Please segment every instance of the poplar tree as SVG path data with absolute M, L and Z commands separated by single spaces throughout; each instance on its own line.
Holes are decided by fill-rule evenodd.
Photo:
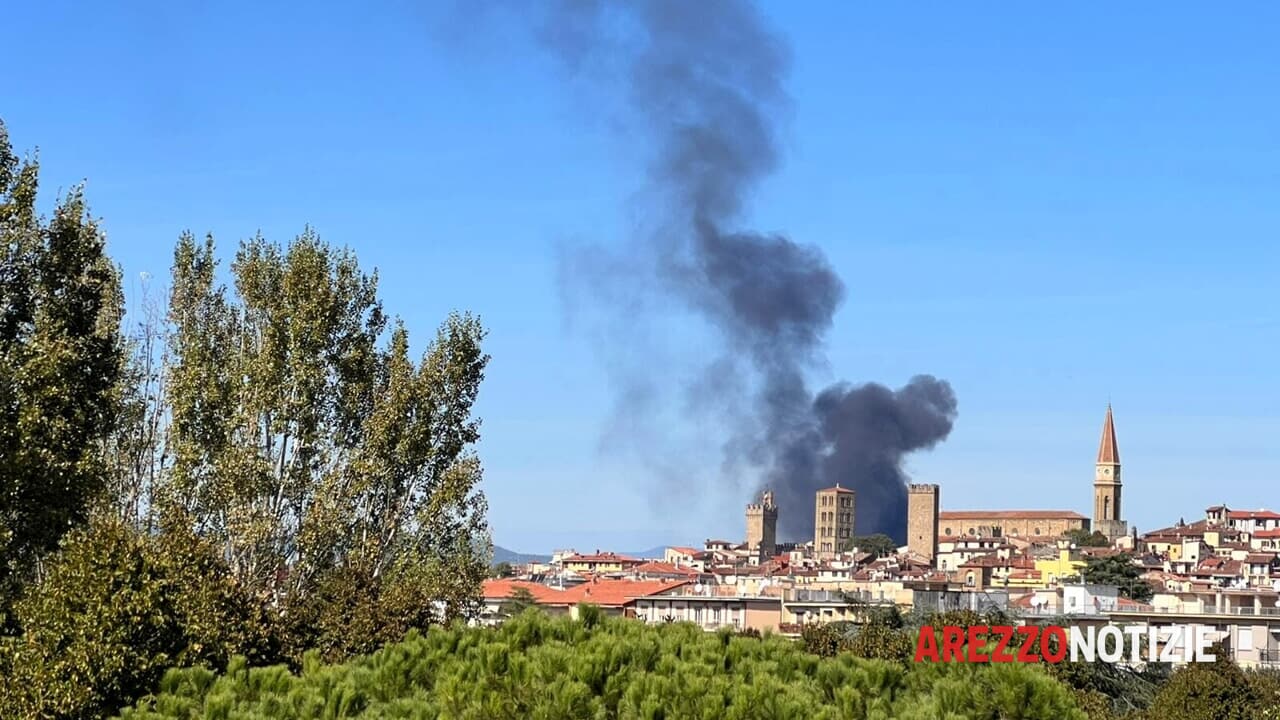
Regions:
M 475 317 L 450 315 L 418 361 L 412 359 L 407 329 L 389 321 L 377 296 L 377 276 L 363 273 L 351 251 L 333 249 L 309 229 L 284 248 L 260 237 L 242 243 L 230 268 L 234 291 L 220 282 L 213 240 L 182 236 L 175 251 L 169 311 L 169 344 L 165 386 L 170 416 L 166 449 L 174 459 L 157 494 L 163 523 L 179 523 L 216 542 L 237 578 L 287 615 L 299 618 L 298 627 L 367 639 L 374 636 L 353 619 L 367 616 L 370 629 L 391 619 L 369 603 L 415 612 L 414 626 L 472 610 L 488 567 L 489 544 L 481 467 L 474 453 L 480 426 L 472 411 L 489 357 L 480 348 L 485 332 Z M 345 650 L 347 639 L 333 637 L 316 641 Z
M 37 214 L 38 167 L 35 161 L 20 161 L 13 152 L 4 124 L 0 121 L 0 616 L 21 581 L 40 570 L 40 562 L 68 530 L 85 522 L 106 478 L 101 450 L 116 418 L 123 352 L 118 328 L 123 304 L 118 271 L 105 254 L 105 238 L 97 223 L 88 215 L 82 187 L 65 194 L 47 220 Z

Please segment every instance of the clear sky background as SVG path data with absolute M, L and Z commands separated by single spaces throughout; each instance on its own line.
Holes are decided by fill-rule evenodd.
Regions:
M 960 417 L 948 442 L 908 463 L 915 480 L 941 483 L 943 508 L 1063 508 L 1090 514 L 1093 465 L 1106 403 L 1113 401 L 1124 469 L 1126 518 L 1145 529 L 1199 516 L 1208 504 L 1280 507 L 1279 343 L 1280 233 L 1280 5 L 1259 2 L 1214 9 L 1196 2 L 1074 3 L 1067 9 L 998 4 L 774 3 L 765 4 L 770 21 L 792 46 L 794 112 L 785 130 L 786 164 L 755 198 L 751 224 L 823 247 L 850 291 L 830 337 L 829 370 L 813 380 L 881 381 L 895 387 L 920 371 L 950 380 L 959 396 Z M 641 151 L 611 132 L 533 47 L 439 25 L 440 13 L 415 3 L 76 3 L 49 0 L 8 4 L 0 111 L 17 148 L 39 148 L 46 197 L 83 179 L 133 294 L 144 271 L 161 287 L 180 231 L 214 232 L 225 256 L 255 231 L 286 241 L 308 224 L 380 271 L 384 301 L 422 340 L 451 308 L 475 310 L 491 329 L 492 364 L 480 402 L 491 523 L 497 543 L 529 553 L 559 547 L 632 549 L 742 535 L 747 490 L 692 475 L 674 502 L 657 502 L 642 467 L 599 448 L 612 400 L 597 355 L 567 317 L 556 282 L 556 246 L 569 240 L 614 243 L 628 233 L 628 202 L 643 180 Z

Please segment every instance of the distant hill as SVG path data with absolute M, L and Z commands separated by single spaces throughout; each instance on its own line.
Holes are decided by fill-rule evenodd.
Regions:
M 493 563 L 496 564 L 505 562 L 512 564 L 520 564 L 540 562 L 550 562 L 551 555 L 545 555 L 521 553 L 495 545 L 494 552 Z
M 666 548 L 671 546 L 664 545 L 637 552 L 623 552 L 619 554 L 635 558 L 650 559 L 662 559 L 665 554 Z

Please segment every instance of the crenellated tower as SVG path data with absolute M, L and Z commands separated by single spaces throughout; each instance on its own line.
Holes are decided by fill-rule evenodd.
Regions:
M 749 550 L 765 557 L 770 557 L 776 554 L 776 531 L 778 512 L 774 499 L 774 495 L 771 490 L 767 490 L 762 493 L 760 502 L 748 504 L 746 508 L 747 544 Z

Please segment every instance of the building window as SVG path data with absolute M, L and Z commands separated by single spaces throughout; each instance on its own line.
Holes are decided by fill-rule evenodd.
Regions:
M 1253 630 L 1251 626 L 1249 627 L 1239 627 L 1237 633 L 1237 650 L 1249 652 L 1253 650 Z
M 1040 527 L 1036 527 L 1035 529 L 1034 527 L 1034 535 L 1038 536 L 1041 535 L 1041 529 Z
M 971 536 L 975 536 L 976 534 L 975 529 L 971 527 L 971 528 L 968 529 L 968 535 Z
M 948 527 L 947 527 L 945 528 L 944 529 L 944 535 L 948 536 L 952 536 L 952 528 Z

